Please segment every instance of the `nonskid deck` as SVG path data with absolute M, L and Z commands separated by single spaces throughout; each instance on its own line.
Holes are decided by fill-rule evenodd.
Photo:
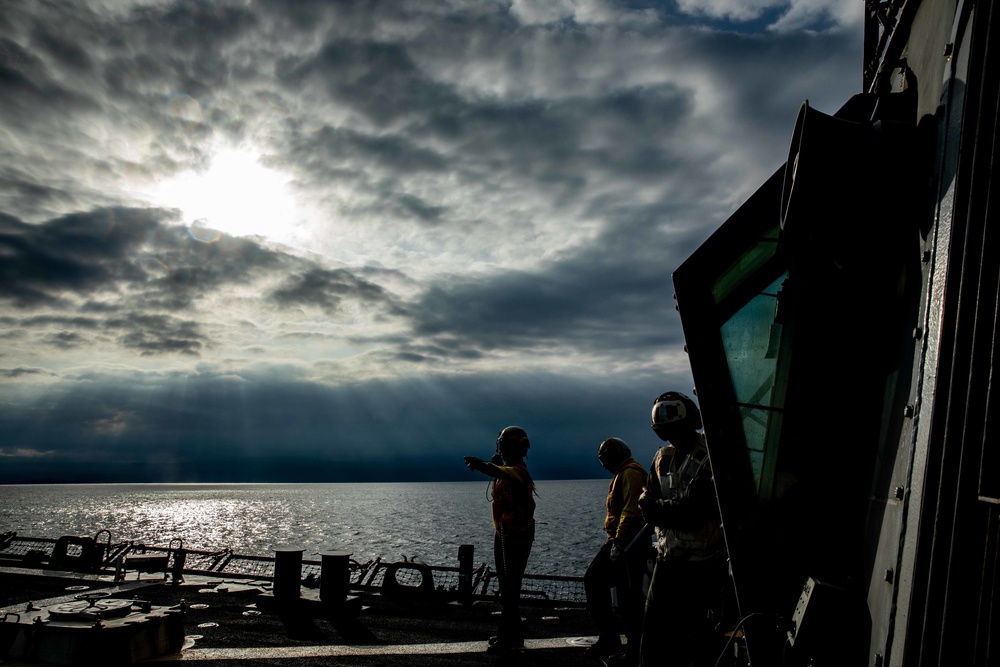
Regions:
M 495 632 L 500 607 L 497 600 L 486 598 L 463 603 L 440 596 L 393 596 L 374 589 L 354 591 L 346 605 L 334 606 L 321 602 L 318 589 L 304 589 L 297 600 L 274 599 L 270 580 L 188 574 L 177 584 L 157 573 L 139 573 L 125 581 L 115 581 L 112 574 L 66 572 L 0 566 L 0 609 L 6 625 L 18 619 L 30 623 L 32 614 L 47 621 L 47 610 L 78 598 L 81 591 L 107 593 L 110 598 L 144 600 L 145 610 L 136 610 L 137 618 L 145 618 L 147 609 L 162 615 L 180 613 L 183 618 L 183 638 L 173 635 L 171 642 L 183 641 L 182 647 L 126 662 L 183 662 L 189 665 L 298 665 L 329 664 L 332 657 L 357 665 L 449 665 L 494 664 L 496 657 L 485 654 L 486 639 Z M 522 606 L 526 631 L 525 649 L 517 654 L 519 663 L 556 666 L 582 664 L 584 648 L 593 642 L 589 616 L 583 606 L 554 604 L 540 599 L 528 600 Z M 62 658 L 50 652 L 47 660 L 31 659 L 1 646 L 5 664 L 92 664 L 92 658 L 106 659 L 111 653 L 85 658 L 62 651 Z M 106 642 L 110 634 L 88 623 L 81 623 L 78 634 L 95 636 Z M 47 642 L 66 641 L 49 635 Z

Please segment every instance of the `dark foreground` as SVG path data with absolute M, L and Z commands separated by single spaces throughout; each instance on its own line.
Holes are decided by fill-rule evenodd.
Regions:
M 62 601 L 73 601 L 78 595 L 111 593 L 110 597 L 143 600 L 158 608 L 183 609 L 183 646 L 179 651 L 142 660 L 142 664 L 181 663 L 192 666 L 319 665 L 537 665 L 542 666 L 601 665 L 584 655 L 592 628 L 587 612 L 579 605 L 526 602 L 522 607 L 526 637 L 525 649 L 506 655 L 486 654 L 486 639 L 495 632 L 500 607 L 495 601 L 479 600 L 466 605 L 413 596 L 392 597 L 378 592 L 354 594 L 338 610 L 320 602 L 316 591 L 304 587 L 299 598 L 279 603 L 269 592 L 270 582 L 185 575 L 185 582 L 176 586 L 152 574 L 117 583 L 105 576 L 0 568 L 0 610 L 6 625 L 17 616 L 29 616 L 28 603 L 43 609 Z M 12 657 L 9 641 L 0 644 L 0 665 L 48 664 Z M 107 664 L 99 649 L 85 664 Z

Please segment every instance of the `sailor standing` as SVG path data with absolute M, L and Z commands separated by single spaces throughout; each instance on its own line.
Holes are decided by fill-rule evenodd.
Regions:
M 489 463 L 473 456 L 464 456 L 465 464 L 471 469 L 492 477 L 492 517 L 495 530 L 494 543 L 495 566 L 500 584 L 501 620 L 497 635 L 490 638 L 487 653 L 501 653 L 523 647 L 524 641 L 519 605 L 522 581 L 534 537 L 534 484 L 524 461 L 530 442 L 524 428 L 509 426 L 501 431 L 497 439 L 497 453 Z
M 657 557 L 647 596 L 641 643 L 642 664 L 711 665 L 717 656 L 713 635 L 712 612 L 718 608 L 727 575 L 727 556 L 710 460 L 699 410 L 691 399 L 679 392 L 666 392 L 655 399 L 652 411 L 652 428 L 659 438 L 670 443 L 655 452 L 645 492 L 639 497 L 639 506 L 646 521 L 656 527 Z
M 649 538 L 646 539 L 646 548 L 635 548 L 627 554 L 626 549 L 644 528 L 644 522 L 639 509 L 638 500 L 647 482 L 647 475 L 642 465 L 633 459 L 629 446 L 620 438 L 612 437 L 603 441 L 598 448 L 598 459 L 603 468 L 613 475 L 608 491 L 604 529 L 608 537 L 589 565 L 584 577 L 587 608 L 598 630 L 598 641 L 587 650 L 587 655 L 595 657 L 609 656 L 621 650 L 619 620 L 623 622 L 627 644 L 620 665 L 638 665 L 643 607 L 641 592 L 641 578 L 649 548 Z M 617 599 L 612 601 L 611 590 L 616 590 Z

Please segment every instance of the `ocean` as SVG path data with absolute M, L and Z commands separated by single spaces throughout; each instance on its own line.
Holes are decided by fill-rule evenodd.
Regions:
M 475 564 L 492 562 L 493 531 L 490 516 L 487 478 L 473 482 L 290 484 L 111 484 L 89 485 L 0 485 L 0 532 L 13 531 L 26 537 L 94 536 L 99 530 L 109 530 L 112 543 L 127 541 L 166 546 L 172 539 L 181 538 L 184 547 L 271 556 L 276 548 L 303 548 L 306 560 L 328 551 L 348 551 L 358 563 L 377 557 L 390 561 L 415 558 L 435 565 L 457 565 L 458 546 L 471 543 L 475 548 Z M 606 538 L 602 530 L 608 480 L 583 480 L 537 481 L 536 538 L 527 569 L 531 573 L 582 576 L 591 559 Z

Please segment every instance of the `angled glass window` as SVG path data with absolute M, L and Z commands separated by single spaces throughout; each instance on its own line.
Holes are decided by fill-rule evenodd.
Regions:
M 779 361 L 782 356 L 782 325 L 775 320 L 779 290 L 788 276 L 784 273 L 753 297 L 721 326 L 722 341 L 741 420 L 742 427 L 758 493 L 767 496 L 773 480 L 773 455 L 769 457 L 768 452 L 773 452 L 780 426 L 781 395 L 775 386 L 779 376 Z

